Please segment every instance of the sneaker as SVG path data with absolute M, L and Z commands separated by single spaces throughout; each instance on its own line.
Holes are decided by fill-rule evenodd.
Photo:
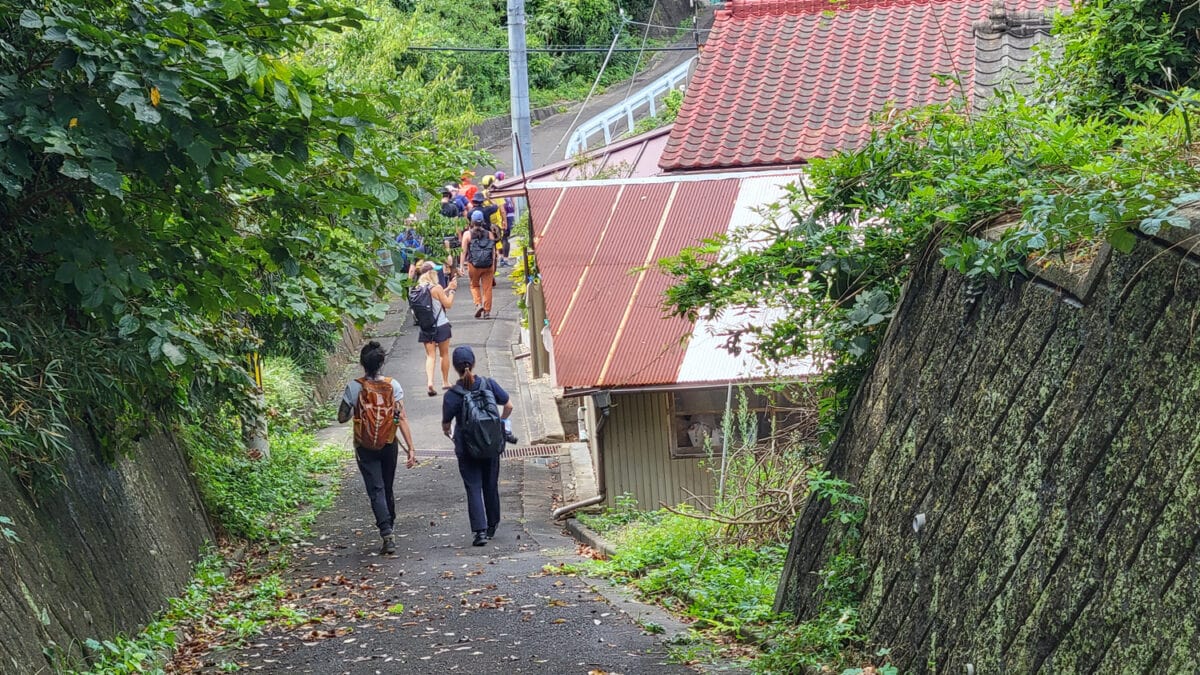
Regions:
M 474 539 L 472 545 L 477 547 L 487 545 L 488 538 L 485 531 L 479 531 L 474 533 Z
M 491 316 L 490 312 L 486 311 L 484 311 L 482 315 L 483 320 L 484 319 L 489 319 L 492 317 Z
M 485 314 L 485 312 L 482 305 L 477 305 L 476 310 L 474 316 L 476 319 L 481 318 L 481 316 Z
M 486 531 L 486 535 L 489 540 L 494 538 L 496 532 L 497 526 L 493 525 L 488 527 Z
M 391 555 L 396 553 L 396 547 L 394 537 L 391 533 L 382 537 L 382 546 L 380 552 L 381 555 Z

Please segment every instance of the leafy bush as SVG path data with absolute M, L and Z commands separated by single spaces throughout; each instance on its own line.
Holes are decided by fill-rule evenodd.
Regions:
M 630 583 L 643 594 L 675 607 L 707 626 L 738 634 L 746 627 L 762 625 L 775 618 L 772 608 L 786 549 L 778 544 L 754 548 L 722 545 L 716 537 L 717 524 L 674 513 L 660 512 L 646 520 L 634 520 L 616 533 L 617 551 L 610 561 L 592 561 L 585 566 L 590 573 Z
M 638 504 L 637 499 L 628 493 L 624 493 L 614 498 L 615 506 L 611 507 L 606 507 L 598 513 L 579 513 L 578 520 L 583 524 L 599 533 L 608 533 L 638 521 L 647 522 L 657 522 L 663 513 L 662 511 L 648 512 L 641 511 L 637 508 Z
M 332 503 L 336 485 L 326 484 L 325 478 L 336 473 L 340 453 L 334 447 L 317 445 L 311 434 L 277 425 L 270 432 L 270 459 L 252 459 L 245 451 L 233 422 L 224 422 L 191 423 L 183 427 L 183 440 L 188 450 L 203 499 L 223 531 L 228 535 L 256 541 L 281 541 L 296 536 L 308 526 L 317 512 Z
M 222 647 L 235 648 L 261 632 L 270 621 L 282 621 L 292 626 L 307 620 L 304 615 L 280 602 L 286 594 L 282 579 L 276 574 L 260 575 L 244 568 L 233 568 L 217 554 L 209 553 L 198 563 L 192 581 L 180 596 L 170 600 L 168 609 L 135 637 L 117 636 L 109 640 L 85 640 L 87 665 L 65 669 L 67 673 L 82 675 L 130 675 L 136 673 L 165 671 L 172 650 L 178 648 L 180 635 L 190 635 L 191 641 L 214 635 L 222 635 Z
M 288 418 L 297 419 L 308 414 L 312 404 L 311 387 L 305 380 L 302 372 L 289 357 L 267 357 L 262 360 L 263 387 L 266 405 L 269 413 L 273 419 Z

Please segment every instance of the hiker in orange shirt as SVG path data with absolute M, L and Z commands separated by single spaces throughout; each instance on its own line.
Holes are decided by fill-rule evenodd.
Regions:
M 468 202 L 472 201 L 479 188 L 470 181 L 475 175 L 475 171 L 467 170 L 462 173 L 459 189 L 461 194 L 465 197 Z

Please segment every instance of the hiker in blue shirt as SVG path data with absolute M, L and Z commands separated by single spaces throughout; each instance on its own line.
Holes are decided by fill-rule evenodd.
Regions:
M 484 546 L 495 534 L 500 518 L 500 499 L 498 485 L 500 458 L 476 459 L 469 452 L 464 443 L 462 424 L 466 392 L 476 391 L 486 386 L 490 389 L 497 405 L 502 407 L 499 412 L 507 428 L 507 420 L 513 409 L 509 395 L 495 380 L 473 374 L 476 361 L 472 348 L 461 344 L 453 350 L 452 363 L 460 378 L 455 387 L 446 392 L 443 398 L 442 428 L 444 434 L 454 440 L 457 462 L 467 495 L 469 522 L 474 535 L 473 546 Z M 505 439 L 510 443 L 516 443 L 517 439 L 508 431 Z

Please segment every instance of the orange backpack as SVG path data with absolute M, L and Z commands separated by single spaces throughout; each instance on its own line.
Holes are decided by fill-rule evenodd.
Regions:
M 378 450 L 395 441 L 397 432 L 396 417 L 396 402 L 391 379 L 386 377 L 378 380 L 360 378 L 356 380 L 362 387 L 357 400 L 354 418 L 354 439 L 356 446 L 368 450 Z

